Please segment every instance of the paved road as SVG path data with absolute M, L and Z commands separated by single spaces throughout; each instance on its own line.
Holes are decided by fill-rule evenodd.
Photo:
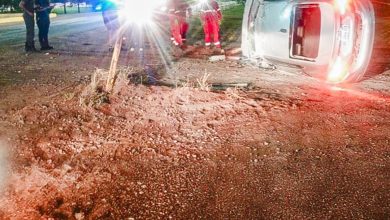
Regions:
M 87 32 L 101 28 L 103 30 L 104 27 L 101 15 L 101 13 L 84 13 L 86 14 L 67 15 L 59 16 L 53 19 L 52 20 L 50 31 L 50 37 L 56 40 L 56 38 L 68 35 L 77 35 L 79 33 Z M 2 46 L 6 45 L 11 46 L 19 45 L 23 44 L 25 37 L 25 28 L 23 23 L 17 23 L 13 24 L 6 24 L 0 25 L 0 45 Z M 37 34 L 37 27 L 36 32 Z
M 68 53 L 93 54 L 101 54 L 107 52 L 108 46 L 106 45 L 107 41 L 107 33 L 103 23 L 101 13 L 88 13 L 69 15 L 64 15 L 53 18 L 50 30 L 50 42 L 55 47 L 56 51 Z M 390 68 L 388 60 L 390 59 L 390 47 L 388 37 L 390 34 L 387 30 L 390 23 L 390 18 L 382 17 L 378 17 L 377 22 L 377 30 L 377 41 L 375 45 L 374 53 L 370 70 L 368 75 L 376 75 Z M 18 46 L 21 50 L 25 37 L 25 28 L 23 23 L 17 23 L 15 24 L 0 24 L 0 47 L 9 46 Z

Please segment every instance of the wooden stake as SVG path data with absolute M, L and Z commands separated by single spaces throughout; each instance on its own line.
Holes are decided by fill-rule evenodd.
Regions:
M 115 81 L 117 77 L 117 67 L 120 54 L 123 40 L 123 37 L 121 33 L 117 38 L 117 40 L 116 40 L 113 53 L 111 63 L 105 90 L 107 91 L 105 92 L 111 93 L 114 87 Z

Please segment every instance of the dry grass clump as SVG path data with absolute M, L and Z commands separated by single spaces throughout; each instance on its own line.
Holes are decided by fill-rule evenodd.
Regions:
M 208 83 L 209 77 L 210 79 L 211 74 L 206 71 L 205 71 L 203 75 L 199 78 L 197 80 L 198 88 L 202 91 L 208 91 L 206 92 L 210 91 L 211 87 L 211 84 Z
M 94 108 L 104 103 L 108 103 L 109 102 L 108 93 L 104 91 L 104 89 L 105 83 L 107 79 L 108 71 L 100 69 L 96 69 L 96 70 L 92 75 L 90 84 L 85 87 L 80 96 L 80 105 L 85 108 Z
M 104 103 L 109 103 L 109 93 L 105 91 L 105 88 L 108 74 L 107 70 L 100 69 L 96 69 L 91 78 L 91 82 L 85 87 L 80 96 L 80 105 L 86 108 L 95 108 L 99 106 Z M 138 67 L 128 66 L 128 67 L 118 70 L 119 72 L 115 81 L 115 85 L 112 94 L 114 94 L 118 91 L 125 86 L 129 86 L 132 84 L 147 84 L 149 79 L 145 69 Z

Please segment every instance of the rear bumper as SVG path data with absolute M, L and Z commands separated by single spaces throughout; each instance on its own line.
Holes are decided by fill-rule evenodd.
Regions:
M 355 13 L 358 18 L 361 22 L 361 26 L 358 31 L 360 35 L 355 41 L 355 45 L 356 45 L 350 71 L 350 76 L 346 79 L 349 80 L 358 81 L 362 79 L 367 69 L 370 62 L 374 45 L 375 31 L 375 15 L 374 11 L 373 6 L 370 1 L 355 1 Z
M 375 16 L 373 7 L 370 1 L 364 0 L 352 1 L 348 11 L 343 14 L 337 13 L 338 19 L 336 26 L 336 30 L 335 53 L 328 69 L 327 80 L 332 83 L 351 82 L 361 81 L 369 65 L 374 43 L 375 29 Z
M 372 3 L 368 0 L 358 0 L 350 1 L 349 6 L 342 11 L 335 5 L 335 1 L 327 0 L 329 1 L 321 0 L 322 2 L 327 4 L 332 7 L 332 13 L 334 13 L 333 34 L 333 43 L 321 41 L 323 45 L 328 45 L 331 49 L 332 53 L 328 54 L 328 58 L 326 62 L 326 66 L 319 65 L 322 61 L 317 60 L 311 64 L 310 63 L 302 65 L 304 71 L 308 74 L 335 84 L 349 82 L 357 82 L 363 79 L 369 65 L 373 49 L 375 33 L 375 15 Z M 321 50 L 321 52 L 326 58 L 327 50 Z M 323 36 L 325 33 L 321 33 Z

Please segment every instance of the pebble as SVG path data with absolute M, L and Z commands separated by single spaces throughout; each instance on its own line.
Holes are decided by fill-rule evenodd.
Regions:
M 83 220 L 85 217 L 83 212 L 79 212 L 81 213 L 75 213 L 75 219 L 78 220 Z

